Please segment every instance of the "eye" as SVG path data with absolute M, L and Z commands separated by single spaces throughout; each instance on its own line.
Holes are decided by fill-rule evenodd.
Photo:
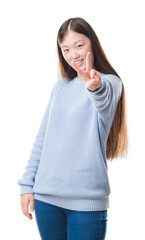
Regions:
M 65 52 L 69 49 L 64 49 L 63 53 L 64 52 Z
M 78 46 L 82 46 L 80 43 Z

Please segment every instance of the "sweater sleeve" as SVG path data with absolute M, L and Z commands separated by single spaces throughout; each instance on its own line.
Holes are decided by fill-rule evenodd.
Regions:
M 48 116 L 52 98 L 54 93 L 54 88 L 55 90 L 56 82 L 55 85 L 54 85 L 49 99 L 47 105 L 42 119 L 39 128 L 38 133 L 37 133 L 35 141 L 34 141 L 32 149 L 26 166 L 25 169 L 25 171 L 22 177 L 22 178 L 17 181 L 17 184 L 20 185 L 20 195 L 22 195 L 26 193 L 33 193 L 33 187 L 35 179 L 35 176 L 37 172 L 41 155 L 44 141 L 46 131 L 47 123 Z
M 112 74 L 108 74 L 106 75 L 102 75 L 101 78 L 102 83 L 101 87 L 95 90 L 96 91 L 91 91 L 87 88 L 88 95 L 93 105 L 97 111 L 100 117 L 105 124 L 106 121 L 110 121 L 112 122 L 116 111 L 117 105 L 121 96 L 122 90 L 122 81 L 116 75 Z

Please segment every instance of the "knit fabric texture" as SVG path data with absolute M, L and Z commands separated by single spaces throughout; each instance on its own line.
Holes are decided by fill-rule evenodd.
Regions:
M 20 195 L 28 193 L 34 193 L 34 198 L 54 205 L 68 209 L 82 211 L 93 211 L 106 210 L 109 206 L 110 185 L 108 175 L 106 152 L 107 139 L 112 125 L 116 110 L 122 91 L 122 82 L 115 74 L 105 74 L 100 76 L 102 84 L 100 88 L 94 91 L 90 91 L 87 87 L 83 79 L 76 77 L 71 80 L 65 78 L 61 78 L 56 81 L 53 87 L 43 116 L 26 166 L 25 171 L 21 179 L 17 182 L 20 186 Z

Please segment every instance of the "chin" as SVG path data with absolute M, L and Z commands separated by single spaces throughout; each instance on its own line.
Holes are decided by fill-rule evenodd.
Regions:
M 82 70 L 85 71 L 86 71 L 86 67 L 82 67 Z

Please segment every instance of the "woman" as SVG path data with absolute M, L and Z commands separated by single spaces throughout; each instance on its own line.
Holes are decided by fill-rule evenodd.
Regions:
M 105 239 L 107 228 L 107 210 L 109 207 L 110 186 L 108 177 L 107 160 L 127 155 L 127 146 L 128 148 L 127 134 L 125 100 L 125 92 L 123 83 L 119 76 L 111 65 L 107 59 L 96 34 L 90 25 L 83 18 L 70 18 L 62 24 L 58 32 L 57 42 L 60 76 L 54 85 L 53 89 L 44 114 L 23 178 L 17 182 L 21 187 L 21 206 L 23 214 L 32 220 L 32 215 L 28 212 L 28 205 L 31 212 L 35 211 L 36 220 L 41 239 L 62 240 L 90 240 Z

